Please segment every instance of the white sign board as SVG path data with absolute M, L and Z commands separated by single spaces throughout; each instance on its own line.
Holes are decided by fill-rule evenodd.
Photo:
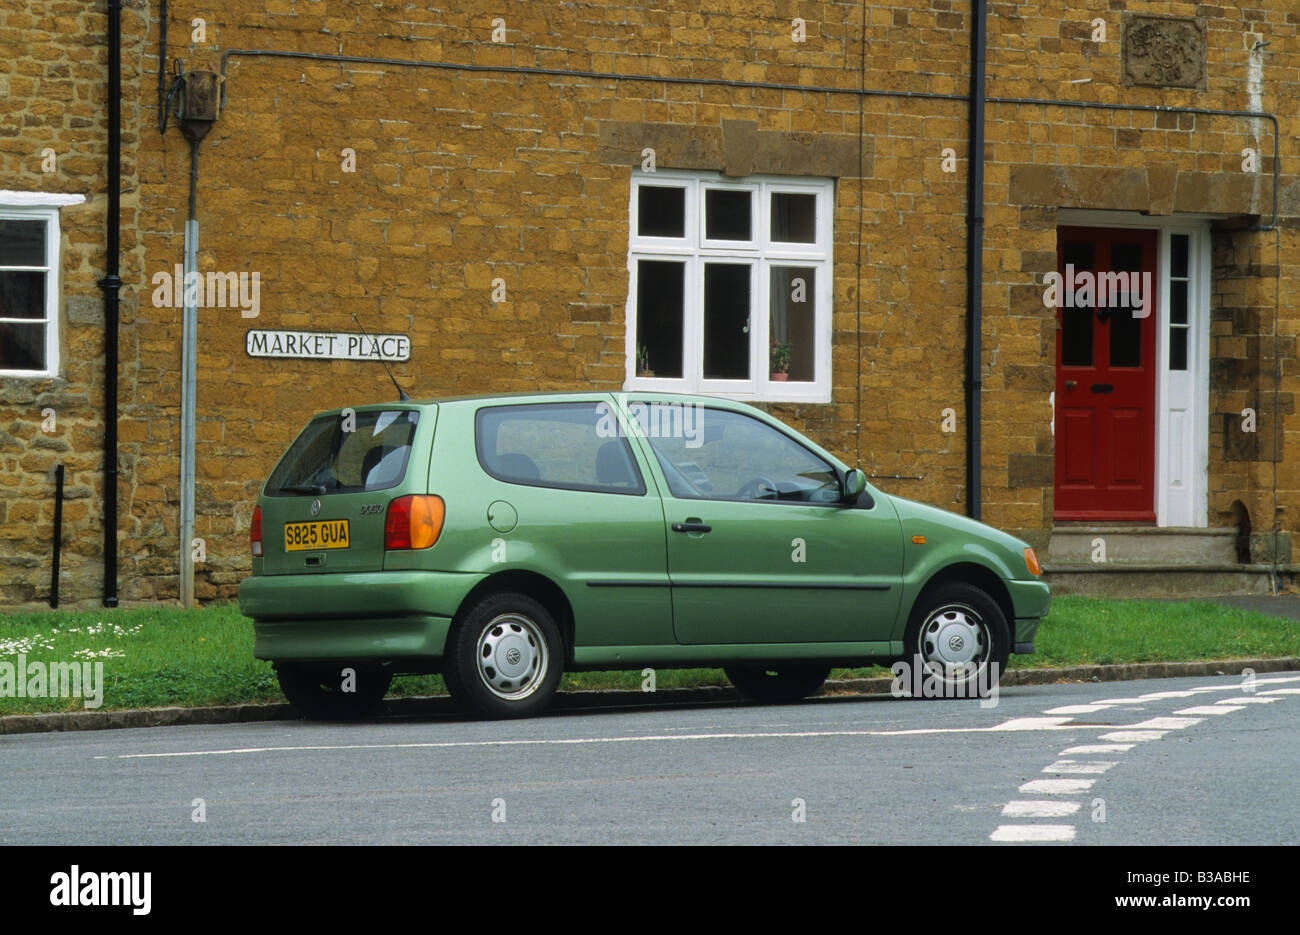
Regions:
M 246 337 L 246 351 L 250 357 L 315 359 L 407 361 L 410 354 L 410 337 L 403 334 L 373 334 L 260 330 L 248 330 Z

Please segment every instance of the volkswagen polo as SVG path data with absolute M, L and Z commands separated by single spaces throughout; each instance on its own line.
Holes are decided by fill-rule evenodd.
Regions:
M 1028 544 L 971 519 L 882 492 L 834 455 L 762 410 L 737 402 L 699 396 L 635 393 L 568 393 L 407 401 L 333 410 L 313 417 L 270 474 L 251 517 L 252 574 L 239 587 L 240 607 L 255 622 L 255 657 L 272 661 L 285 696 L 308 716 L 347 717 L 375 710 L 396 675 L 438 672 L 465 710 L 494 718 L 536 714 L 552 699 L 564 671 L 721 666 L 742 695 L 763 702 L 793 701 L 818 691 L 832 667 L 905 662 L 922 667 L 945 693 L 972 697 L 995 684 L 1011 653 L 1029 653 L 1051 596 Z

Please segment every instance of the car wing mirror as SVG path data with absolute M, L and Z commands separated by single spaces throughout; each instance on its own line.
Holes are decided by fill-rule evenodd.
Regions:
M 841 484 L 841 499 L 846 502 L 856 501 L 866 487 L 866 478 L 864 472 L 854 467 L 844 474 Z

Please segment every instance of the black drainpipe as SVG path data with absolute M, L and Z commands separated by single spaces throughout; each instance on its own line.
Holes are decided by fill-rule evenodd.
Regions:
M 104 575 L 103 602 L 105 607 L 117 607 L 118 511 L 117 495 L 118 473 L 118 337 L 120 276 L 119 253 L 120 216 L 121 42 L 121 0 L 107 0 L 108 24 L 108 127 L 106 275 L 97 283 L 104 293 L 105 348 L 104 457 Z
M 981 519 L 981 465 L 982 317 L 982 277 L 984 158 L 984 129 L 987 9 L 985 0 L 976 0 L 972 5 L 974 16 L 971 35 L 971 72 L 969 102 L 969 151 L 967 237 L 967 298 L 966 321 L 967 328 L 966 391 L 966 459 L 967 513 L 971 518 Z

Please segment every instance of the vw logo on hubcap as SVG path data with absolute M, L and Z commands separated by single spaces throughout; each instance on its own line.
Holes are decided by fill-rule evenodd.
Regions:
M 949 644 L 950 649 L 956 652 L 961 651 L 964 645 L 964 639 L 959 635 L 954 635 L 950 637 Z
M 520 651 L 516 648 L 510 648 L 506 654 L 506 659 L 509 664 L 513 666 L 518 664 L 522 658 Z

